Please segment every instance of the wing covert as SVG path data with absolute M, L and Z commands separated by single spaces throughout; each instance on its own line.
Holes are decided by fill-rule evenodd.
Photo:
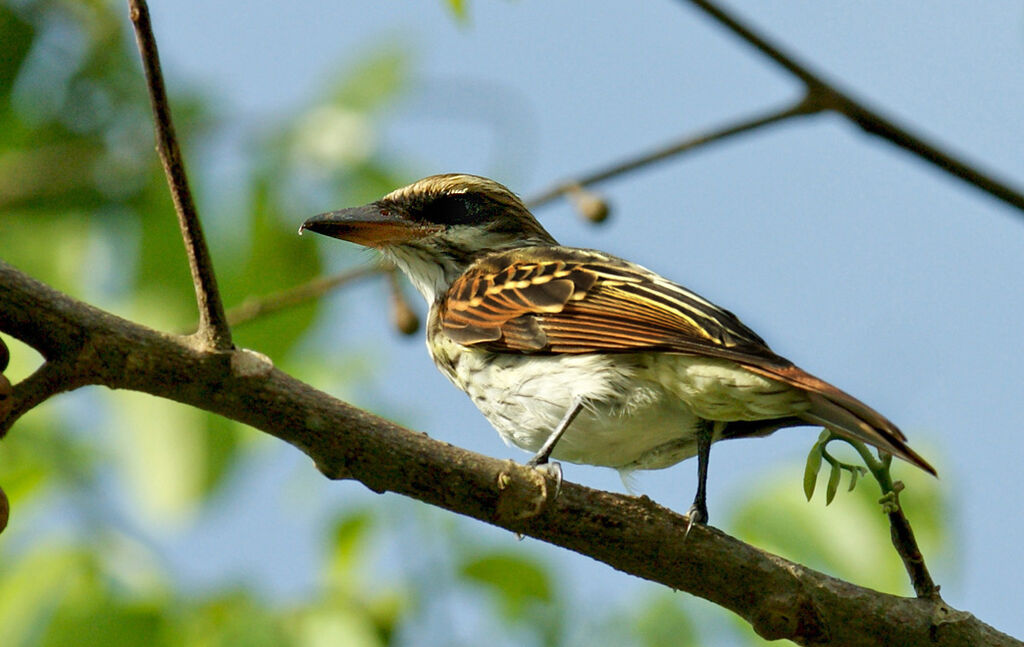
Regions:
M 484 256 L 451 285 L 438 316 L 442 331 L 460 344 L 502 352 L 548 353 L 632 352 L 646 350 L 661 350 L 712 355 L 738 360 L 777 358 L 760 338 L 731 313 L 640 266 L 593 251 L 559 247 L 530 247 Z

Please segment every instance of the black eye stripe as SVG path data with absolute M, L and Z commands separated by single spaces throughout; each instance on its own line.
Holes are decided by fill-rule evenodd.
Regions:
M 444 225 L 475 224 L 486 220 L 488 211 L 488 200 L 476 193 L 462 193 L 460 194 L 448 194 L 437 197 L 425 204 L 419 211 L 418 217 L 424 221 Z

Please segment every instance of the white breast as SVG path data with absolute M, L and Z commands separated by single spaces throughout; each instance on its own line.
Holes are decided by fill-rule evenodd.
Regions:
M 536 452 L 562 419 L 571 403 L 581 399 L 586 406 L 554 449 L 553 457 L 564 461 L 614 467 L 623 470 L 664 468 L 696 454 L 694 438 L 697 418 L 685 402 L 658 383 L 647 378 L 649 357 L 645 354 L 528 356 L 495 353 L 460 346 L 438 334 L 430 351 L 439 368 L 460 388 L 466 392 L 507 443 Z

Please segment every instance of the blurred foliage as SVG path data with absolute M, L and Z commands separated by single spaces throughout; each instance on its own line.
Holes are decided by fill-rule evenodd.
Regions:
M 492 552 L 487 554 L 475 556 L 466 560 L 460 567 L 461 575 L 468 580 L 479 583 L 492 590 L 499 601 L 504 615 L 511 620 L 523 618 L 534 604 L 546 605 L 552 602 L 553 593 L 548 574 L 523 556 L 517 553 L 507 552 Z
M 402 607 L 400 595 L 361 596 L 365 583 L 355 581 L 358 561 L 339 565 L 315 602 L 290 607 L 261 600 L 244 589 L 194 596 L 177 589 L 171 574 L 153 564 L 153 547 L 127 541 L 124 529 L 181 527 L 215 499 L 227 476 L 246 459 L 248 445 L 269 442 L 219 417 L 144 395 L 87 391 L 70 401 L 58 399 L 24 417 L 0 447 L 0 479 L 13 504 L 14 524 L 0 539 L 0 645 L 326 644 L 386 645 Z M 195 318 L 194 296 L 177 222 L 154 148 L 148 100 L 124 6 L 100 0 L 21 0 L 0 5 L 0 257 L 59 289 L 162 330 L 188 331 Z M 250 134 L 252 166 L 243 170 L 244 185 L 229 187 L 243 204 L 207 217 L 226 305 L 301 283 L 324 271 L 316 245 L 295 235 L 297 218 L 327 201 L 347 202 L 400 181 L 374 150 L 374 115 L 405 85 L 405 54 L 395 49 L 370 55 L 293 122 L 301 126 Z M 204 158 L 226 127 L 208 93 L 169 79 L 176 125 L 198 195 L 215 204 L 231 202 L 201 182 Z M 310 303 L 238 328 L 235 341 L 284 363 L 316 320 L 319 304 Z M 12 363 L 5 373 L 16 381 L 32 371 L 41 360 L 35 352 L 12 340 Z M 148 558 L 128 582 L 119 577 L 125 543 Z M 118 519 L 124 506 L 133 511 L 130 522 Z
M 730 527 L 737 537 L 772 552 L 866 587 L 901 595 L 910 593 L 908 580 L 901 561 L 891 545 L 888 522 L 879 502 L 882 492 L 870 475 L 863 478 L 852 492 L 840 492 L 827 509 L 806 501 L 799 487 L 801 476 L 797 473 L 778 473 L 760 485 L 755 495 L 743 503 Z M 949 550 L 951 540 L 942 521 L 946 507 L 937 480 L 919 469 L 897 464 L 894 469 L 907 488 L 900 494 L 900 501 L 908 516 L 923 554 L 935 560 Z
M 888 520 L 879 502 L 882 491 L 870 475 L 863 477 L 851 492 L 840 491 L 826 510 L 820 504 L 809 503 L 798 485 L 803 478 L 797 469 L 767 477 L 748 500 L 744 501 L 728 527 L 740 539 L 783 557 L 868 588 L 904 596 L 914 594 L 902 563 L 891 543 Z M 900 501 L 910 521 L 922 553 L 933 568 L 952 554 L 952 540 L 946 523 L 948 504 L 944 497 L 938 480 L 916 468 L 894 460 L 894 476 L 905 483 L 906 489 L 900 493 Z M 743 623 L 737 620 L 737 628 L 754 644 L 764 643 Z M 857 460 L 850 449 L 851 465 Z
M 564 612 L 559 601 L 555 599 L 554 587 L 547 569 L 525 554 L 508 550 L 491 550 L 484 552 L 473 552 L 463 557 L 458 569 L 459 575 L 468 583 L 481 586 L 489 592 L 503 619 L 511 625 L 524 624 L 536 631 L 538 640 L 542 645 L 558 645 L 564 628 Z
M 162 170 L 154 153 L 151 116 L 131 34 L 125 33 L 121 6 L 98 0 L 32 0 L 0 6 L 0 236 L 4 260 L 65 291 L 159 329 L 185 331 L 194 324 L 194 292 Z M 405 54 L 393 49 L 372 54 L 327 90 L 321 100 L 271 136 L 253 132 L 252 167 L 243 170 L 244 185 L 229 188 L 246 198 L 234 209 L 206 216 L 213 232 L 231 232 L 210 237 L 227 306 L 301 283 L 324 271 L 314 243 L 295 235 L 297 215 L 312 213 L 322 204 L 360 200 L 400 181 L 374 150 L 374 114 L 399 92 L 406 79 Z M 236 423 L 143 396 L 93 394 L 106 412 L 116 410 L 104 432 L 113 436 L 118 458 L 113 465 L 146 510 L 158 517 L 185 518 L 216 488 L 235 463 L 244 444 L 259 436 L 242 433 Z M 182 82 L 170 81 L 177 130 L 198 194 L 217 204 L 228 201 L 198 181 L 204 156 L 227 125 L 213 112 L 211 100 L 198 90 L 181 92 Z M 235 341 L 287 365 L 294 347 L 315 322 L 319 304 L 313 301 L 238 328 Z M 24 376 L 39 359 L 20 347 L 10 374 Z
M 11 647 L 82 645 L 122 646 L 153 645 L 158 646 L 185 645 L 203 647 L 249 645 L 255 646 L 344 645 L 355 647 L 376 647 L 389 644 L 407 597 L 402 592 L 385 590 L 369 581 L 355 563 L 346 572 L 342 583 L 328 575 L 319 583 L 316 601 L 294 605 L 270 603 L 243 589 L 196 595 L 173 589 L 165 574 L 146 561 L 146 552 L 122 537 L 108 535 L 100 542 L 75 546 L 48 543 L 21 555 L 17 561 L 5 563 L 0 570 L 0 644 Z M 361 536 L 364 551 L 368 535 Z
M 707 622 L 699 602 L 655 586 L 635 600 L 597 592 L 608 605 L 588 609 L 528 543 L 488 545 L 464 532 L 474 525 L 433 510 L 414 522 L 389 520 L 380 505 L 341 512 L 324 535 L 325 550 L 310 592 L 296 599 L 259 593 L 253 581 L 194 589 L 172 571 L 153 536 L 185 529 L 232 494 L 225 485 L 269 440 L 230 421 L 149 396 L 88 390 L 71 398 L 59 398 L 25 416 L 0 446 L 0 481 L 12 504 L 11 525 L 0 538 L 0 646 L 77 645 L 367 645 L 447 643 L 569 645 L 659 645 L 758 641 L 722 622 Z M 149 109 L 137 56 L 121 5 L 99 0 L 19 0 L 0 4 L 0 257 L 59 289 L 159 329 L 187 331 L 195 320 L 194 296 L 172 206 L 155 154 Z M 378 145 L 379 121 L 410 81 L 410 54 L 400 47 L 384 46 L 343 70 L 316 101 L 284 122 L 244 134 L 247 160 L 231 187 L 205 185 L 205 158 L 228 129 L 209 93 L 169 78 L 176 126 L 200 202 L 227 307 L 300 283 L 326 270 L 314 243 L 294 236 L 298 220 L 328 204 L 363 204 L 411 178 Z M 852 496 L 839 496 L 826 513 L 801 501 L 798 475 L 763 486 L 728 527 L 746 540 L 856 582 L 906 593 L 903 571 L 888 543 L 888 532 L 866 481 Z M 267 353 L 278 365 L 300 362 L 306 376 L 353 365 L 350 356 L 300 353 L 301 340 L 314 330 L 322 306 L 314 301 L 238 327 L 235 343 Z M 945 546 L 940 501 L 932 481 L 910 477 L 903 498 L 927 555 Z M 33 371 L 41 359 L 32 350 L 10 340 L 11 364 L 5 372 L 14 382 Z M 426 563 L 421 574 L 386 553 L 389 542 L 399 542 Z M 454 16 L 466 20 L 465 2 L 448 0 Z M 204 203 L 229 206 L 212 212 Z
M 465 0 L 447 0 L 447 5 L 452 14 L 456 19 L 465 22 L 468 18 L 468 8 Z

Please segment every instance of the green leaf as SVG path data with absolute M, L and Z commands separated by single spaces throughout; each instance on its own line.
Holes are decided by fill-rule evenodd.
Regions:
M 194 645 L 204 647 L 232 647 L 239 645 L 258 647 L 283 647 L 300 644 L 298 640 L 290 640 L 279 615 L 257 601 L 248 593 L 239 591 L 227 593 L 189 606 L 186 617 L 182 618 L 179 645 Z
M 343 181 L 338 183 L 336 190 L 338 194 L 349 197 L 352 204 L 363 204 L 377 199 L 395 188 L 409 183 L 412 178 L 398 173 L 393 169 L 381 164 L 369 161 L 347 170 Z
M 156 606 L 141 604 L 119 604 L 108 597 L 100 595 L 87 602 L 64 606 L 51 620 L 41 643 L 42 647 L 70 647 L 78 645 L 102 645 L 106 647 L 133 647 L 139 645 L 158 647 L 172 644 L 166 639 L 164 610 Z
M 642 639 L 640 644 L 650 647 L 661 647 L 667 645 L 687 645 L 698 644 L 694 621 L 682 607 L 681 601 L 676 597 L 661 595 L 653 599 L 648 600 L 634 613 L 635 633 Z
M 296 623 L 293 633 L 296 637 L 295 644 L 312 647 L 331 647 L 341 645 L 348 647 L 385 647 L 382 638 L 372 618 L 361 608 L 350 605 L 321 610 L 317 610 L 302 615 Z
M 851 469 L 850 472 L 850 482 L 848 490 L 850 493 L 854 490 L 861 472 L 860 469 Z
M 488 588 L 498 597 L 503 614 L 508 618 L 514 620 L 522 618 L 532 602 L 546 603 L 552 601 L 552 589 L 548 574 L 539 564 L 518 553 L 495 551 L 465 561 L 459 570 L 463 578 L 483 585 Z
M 244 261 L 229 264 L 223 287 L 226 301 L 232 306 L 242 303 L 249 298 L 258 298 L 302 284 L 321 272 L 322 266 L 315 246 L 309 237 L 299 237 L 296 232 L 301 215 L 293 214 L 294 222 L 283 222 L 277 215 L 287 211 L 277 205 L 270 177 L 258 177 L 252 185 L 252 203 L 249 207 L 248 238 Z M 321 301 L 316 299 L 263 317 L 234 330 L 236 346 L 258 350 L 279 363 L 313 323 Z
M 842 469 L 838 464 L 832 464 L 826 491 L 826 506 L 830 504 L 834 499 L 841 479 Z
M 159 322 L 146 318 L 143 323 L 166 330 L 193 331 L 198 317 L 194 289 L 180 231 L 171 200 L 158 168 L 153 166 L 148 188 L 133 199 L 131 204 L 137 214 L 140 227 L 135 268 L 135 284 L 136 302 L 149 302 L 150 316 L 159 316 Z M 137 311 L 133 316 L 140 317 Z
M 0 100 L 5 99 L 12 87 L 22 64 L 30 49 L 34 38 L 34 30 L 32 25 L 22 20 L 13 10 L 6 6 L 0 5 L 0 64 Z
M 370 511 L 364 510 L 358 510 L 341 517 L 335 524 L 333 532 L 333 555 L 332 566 L 335 571 L 342 573 L 348 573 L 362 562 L 363 551 L 372 529 L 374 518 Z M 346 579 L 351 579 L 350 573 Z
M 20 646 L 38 643 L 38 626 L 44 623 L 61 593 L 74 578 L 74 573 L 80 565 L 81 558 L 77 553 L 50 545 L 38 547 L 27 555 L 21 555 L 16 561 L 5 560 L 0 579 L 0 645 Z
M 123 393 L 117 394 L 113 404 L 117 409 L 113 416 L 116 423 L 113 428 L 117 435 L 116 446 L 119 453 L 118 467 L 131 494 L 136 497 L 142 511 L 154 521 L 165 523 L 183 523 L 194 513 L 203 495 L 207 459 L 203 413 L 175 402 L 146 395 Z
M 252 434 L 242 424 L 213 413 L 203 412 L 204 421 L 202 437 L 204 460 L 200 486 L 202 495 L 207 495 L 219 486 L 235 465 L 241 454 L 241 449 L 246 442 L 253 443 L 265 440 L 265 436 Z
M 407 85 L 409 55 L 397 46 L 385 46 L 362 60 L 339 81 L 330 96 L 332 103 L 360 112 L 369 112 L 382 107 L 394 98 L 401 88 Z
M 809 502 L 813 495 L 816 485 L 817 477 L 821 466 L 823 446 L 819 443 L 815 443 L 812 447 L 807 458 L 803 478 L 803 487 L 806 498 Z
M 467 3 L 463 0 L 447 0 L 447 4 L 450 11 L 459 22 L 464 22 L 468 20 Z
M 75 214 L 59 217 L 20 216 L 4 214 L 0 223 L 0 235 L 3 239 L 3 259 L 33 276 L 45 281 L 60 290 L 75 293 L 80 291 L 85 263 L 94 230 L 88 218 Z

